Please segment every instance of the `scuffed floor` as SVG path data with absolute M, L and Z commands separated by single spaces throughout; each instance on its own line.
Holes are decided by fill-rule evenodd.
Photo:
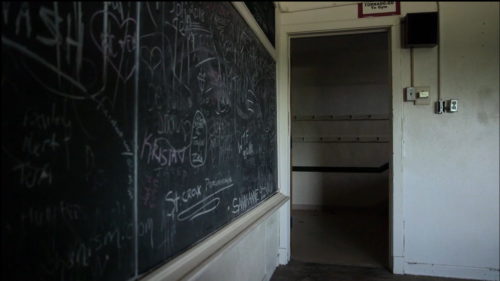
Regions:
M 299 261 L 326 264 L 372 267 L 387 267 L 388 261 L 388 217 L 386 212 L 374 209 L 372 210 L 316 211 L 292 211 L 292 259 Z
M 310 263 L 306 263 L 298 261 L 292 260 L 285 266 L 279 266 L 276 270 L 271 279 L 271 281 L 385 281 L 389 280 L 394 281 L 465 281 L 465 279 L 442 278 L 421 276 L 401 275 L 394 275 L 384 268 L 364 267 L 333 265 Z
M 270 281 L 385 281 L 389 280 L 396 281 L 466 281 L 462 279 L 442 278 L 435 277 L 402 275 L 394 275 L 388 269 L 388 216 L 386 211 L 374 209 L 375 210 L 325 211 L 292 211 L 293 222 L 292 233 L 292 260 L 285 266 L 278 266 Z

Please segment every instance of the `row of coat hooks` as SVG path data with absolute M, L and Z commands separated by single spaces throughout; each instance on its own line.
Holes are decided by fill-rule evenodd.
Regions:
M 296 143 L 304 142 L 305 143 L 309 142 L 310 143 L 387 143 L 391 140 L 389 136 L 383 135 L 385 136 L 340 136 L 318 137 L 292 137 L 292 141 Z
M 387 114 L 351 114 L 349 115 L 294 115 L 293 118 L 294 121 L 344 121 L 348 120 L 355 121 L 380 120 L 390 120 L 390 116 Z

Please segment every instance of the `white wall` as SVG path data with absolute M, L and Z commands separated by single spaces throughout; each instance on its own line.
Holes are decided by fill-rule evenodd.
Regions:
M 361 34 L 294 38 L 291 42 L 291 116 L 322 116 L 369 115 L 390 117 L 391 97 L 389 71 L 388 36 L 387 32 Z M 292 172 L 292 209 L 327 208 L 359 208 L 376 207 L 387 208 L 388 194 L 388 171 L 381 173 L 360 173 L 304 172 Z M 389 162 L 390 156 L 390 144 L 386 142 L 371 143 L 367 142 L 358 143 L 354 142 L 332 143 L 294 141 L 292 147 L 292 166 L 345 167 L 379 167 Z M 292 137 L 295 141 L 299 137 L 361 137 L 379 137 L 384 140 L 390 139 L 390 120 L 299 121 L 292 118 Z
M 401 121 L 402 167 L 396 167 L 403 177 L 393 189 L 402 191 L 403 197 L 393 204 L 400 212 L 393 215 L 402 216 L 404 227 L 394 227 L 403 234 L 402 249 L 397 249 L 403 273 L 494 280 L 499 280 L 499 89 L 499 2 L 444 2 L 440 4 L 441 98 L 459 98 L 459 113 L 439 115 L 434 114 L 432 105 L 416 106 L 408 102 L 394 103 L 393 110 Z M 284 30 L 293 25 L 300 26 L 302 30 L 316 30 L 333 22 L 345 29 L 369 26 L 373 19 L 357 19 L 357 5 L 336 7 L 281 14 L 280 28 Z M 415 49 L 415 86 L 431 86 L 431 101 L 435 101 L 438 88 L 437 63 L 438 48 Z M 398 92 L 393 93 L 393 100 L 400 102 L 403 88 L 410 85 L 410 50 L 395 48 L 393 57 L 399 57 L 401 61 L 396 61 L 401 72 L 395 74 L 396 84 L 401 86 Z M 402 17 L 409 12 L 437 11 L 436 2 L 401 2 Z
M 422 265 L 434 265 L 446 270 L 463 267 L 459 272 L 465 277 L 499 278 L 499 120 L 499 3 L 444 3 L 440 5 L 441 23 L 441 94 L 443 98 L 457 98 L 459 102 L 459 113 L 441 115 L 432 114 L 432 107 L 418 107 L 404 103 L 404 153 L 405 233 L 407 272 L 433 274 L 432 268 L 424 269 Z M 415 84 L 430 85 L 433 92 L 437 92 L 436 69 L 437 48 L 415 50 Z M 475 268 L 493 269 L 477 276 Z M 404 85 L 408 85 L 409 67 L 401 67 L 406 72 Z M 407 53 L 401 65 L 408 65 Z
M 218 281 L 225 280 L 230 281 L 234 280 L 243 281 L 266 281 L 270 279 L 278 263 L 278 249 L 279 243 L 278 239 L 279 227 L 279 213 L 275 212 L 246 235 L 239 241 L 221 253 L 201 269 L 194 275 L 186 280 L 196 281 Z

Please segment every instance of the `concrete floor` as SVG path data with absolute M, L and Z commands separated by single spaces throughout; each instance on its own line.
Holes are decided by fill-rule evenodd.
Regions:
M 324 264 L 306 263 L 292 260 L 285 266 L 279 266 L 271 278 L 271 281 L 389 281 L 387 280 L 396 281 L 466 281 L 463 279 L 442 278 L 434 277 L 403 275 L 395 275 L 391 273 L 386 269 L 382 268 L 359 267 L 351 266 L 329 265 Z
M 292 259 L 297 261 L 314 263 L 384 268 L 388 267 L 388 216 L 386 212 L 374 210 L 325 211 L 292 211 Z
M 388 257 L 388 212 L 374 209 L 372 210 L 328 211 L 292 211 L 292 260 L 285 266 L 278 266 L 270 281 L 388 281 L 464 281 L 464 279 L 441 278 L 435 277 L 403 275 L 394 275 L 387 269 Z

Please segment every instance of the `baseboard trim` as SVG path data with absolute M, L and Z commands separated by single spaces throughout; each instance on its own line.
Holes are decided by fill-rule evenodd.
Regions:
M 145 276 L 141 281 L 164 281 L 183 280 L 188 279 L 226 249 L 234 244 L 241 239 L 261 222 L 267 218 L 290 198 L 280 193 L 277 193 L 254 209 L 250 211 L 215 233 L 202 242 L 178 256 L 171 261 Z
M 288 249 L 284 248 L 279 248 L 278 252 L 279 256 L 278 263 L 279 261 L 279 265 L 284 265 L 288 264 L 288 263 L 290 259 L 289 253 Z
M 471 267 L 459 266 L 445 265 L 431 264 L 411 262 L 406 262 L 404 266 L 404 270 L 405 274 L 412 275 L 419 275 L 441 277 L 457 278 L 464 279 L 487 280 L 498 281 L 500 277 L 500 273 L 499 269 L 489 268 Z
M 393 274 L 404 274 L 404 266 L 405 264 L 404 257 L 398 256 L 392 256 L 390 266 Z

